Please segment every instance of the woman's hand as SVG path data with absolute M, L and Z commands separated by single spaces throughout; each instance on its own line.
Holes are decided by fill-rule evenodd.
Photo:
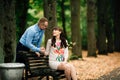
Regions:
M 40 50 L 42 53 L 45 53 L 45 48 L 43 47 L 41 47 Z

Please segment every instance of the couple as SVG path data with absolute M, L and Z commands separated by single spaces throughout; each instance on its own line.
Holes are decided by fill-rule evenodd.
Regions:
M 49 55 L 49 65 L 52 69 L 63 70 L 64 70 L 67 80 L 71 80 L 72 77 L 72 80 L 77 80 L 76 72 L 74 67 L 72 66 L 74 65 L 72 65 L 67 62 L 68 56 L 68 45 L 66 40 L 64 36 L 63 37 L 63 32 L 61 28 L 57 27 L 53 28 L 53 37 L 47 41 L 46 51 L 44 47 L 40 47 L 40 46 L 44 32 L 45 28 L 46 29 L 48 25 L 48 20 L 45 18 L 41 18 L 38 22 L 38 23 L 32 26 L 27 29 L 26 30 L 20 39 L 18 44 L 17 47 L 16 52 L 23 50 L 21 51 L 27 51 L 31 50 L 36 52 L 35 54 L 39 57 L 40 55 L 41 54 L 37 52 L 42 52 L 45 54 L 43 55 Z M 21 57 L 20 54 L 17 54 L 16 57 L 16 62 L 23 62 Z

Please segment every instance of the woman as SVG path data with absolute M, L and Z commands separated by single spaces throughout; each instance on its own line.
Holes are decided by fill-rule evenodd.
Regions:
M 45 55 L 49 55 L 49 65 L 52 69 L 63 70 L 65 71 L 65 73 L 67 80 L 72 80 L 70 79 L 74 80 L 77 80 L 76 72 L 74 67 L 72 66 L 74 65 L 72 65 L 67 62 L 68 56 L 68 47 L 67 42 L 64 36 L 63 37 L 63 32 L 61 28 L 56 27 L 54 28 L 53 29 L 53 35 L 52 39 L 49 39 L 47 43 L 45 54 Z

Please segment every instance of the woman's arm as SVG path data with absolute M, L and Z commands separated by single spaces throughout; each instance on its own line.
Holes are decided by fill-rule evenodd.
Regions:
M 50 38 L 47 42 L 46 48 L 45 55 L 49 55 L 50 50 L 51 46 L 51 40 Z
M 64 53 L 64 61 L 67 62 L 68 58 L 68 47 L 66 47 Z

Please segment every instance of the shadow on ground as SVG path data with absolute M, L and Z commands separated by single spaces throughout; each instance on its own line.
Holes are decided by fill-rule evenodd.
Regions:
M 116 69 L 115 69 L 108 74 L 106 75 L 104 75 L 98 78 L 97 80 L 120 80 L 120 67 Z

